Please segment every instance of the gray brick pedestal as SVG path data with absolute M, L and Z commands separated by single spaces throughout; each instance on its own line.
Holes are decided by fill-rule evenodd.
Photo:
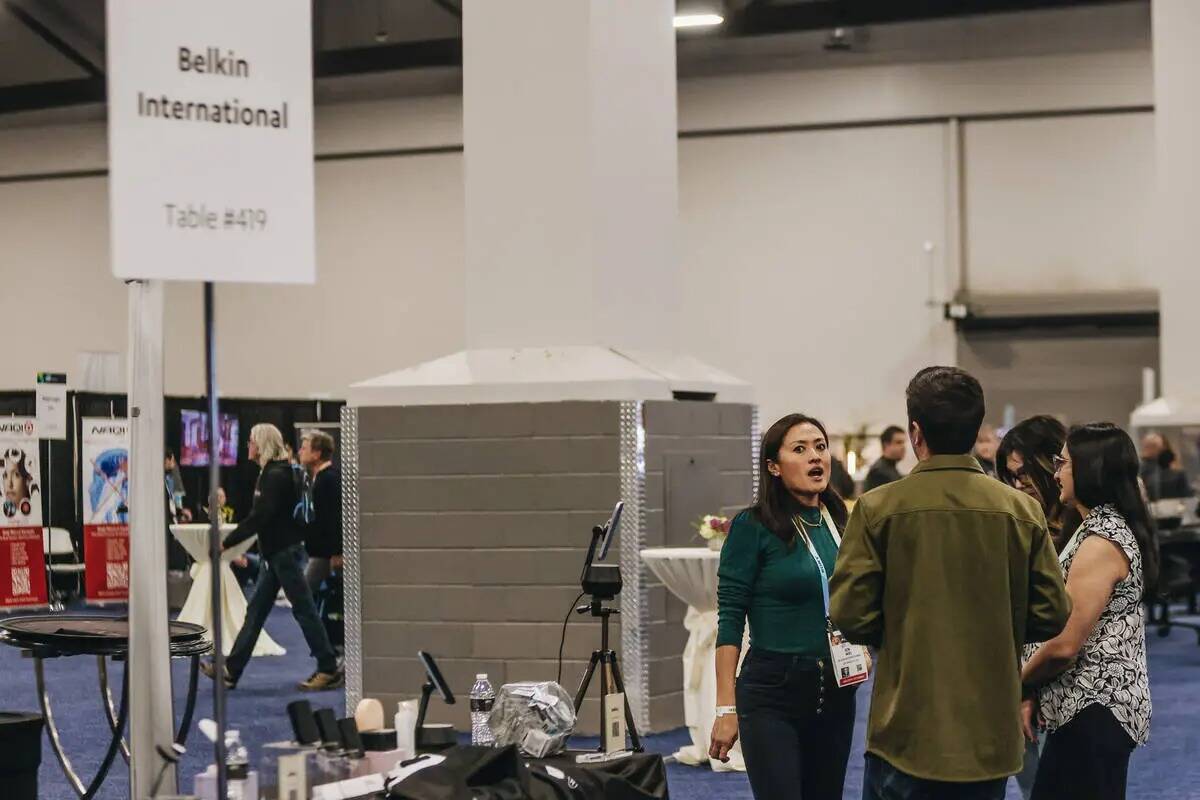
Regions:
M 563 619 L 580 590 L 579 577 L 592 525 L 603 522 L 618 498 L 627 504 L 620 535 L 608 558 L 622 565 L 625 586 L 612 632 L 637 724 L 649 733 L 683 725 L 681 656 L 687 636 L 682 623 L 685 609 L 643 566 L 637 553 L 645 547 L 700 545 L 691 523 L 703 513 L 731 512 L 750 503 L 752 491 L 752 443 L 757 437 L 757 418 L 751 405 L 684 401 L 603 401 L 345 408 L 342 421 L 346 563 L 347 706 L 352 710 L 362 696 L 379 698 L 390 716 L 399 700 L 415 696 L 424 680 L 416 650 L 432 652 L 462 702 L 450 708 L 434 699 L 429 717 L 469 731 L 466 696 L 476 673 L 487 672 L 495 686 L 515 680 L 554 680 Z M 564 648 L 563 686 L 573 695 L 600 634 L 598 621 L 572 613 Z M 580 733 L 598 733 L 598 680 L 582 710 Z

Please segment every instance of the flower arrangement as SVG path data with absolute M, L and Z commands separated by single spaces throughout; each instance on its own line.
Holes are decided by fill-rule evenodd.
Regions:
M 729 518 L 718 515 L 705 515 L 694 525 L 700 537 L 706 540 L 710 549 L 719 550 L 723 544 L 729 532 L 731 523 Z

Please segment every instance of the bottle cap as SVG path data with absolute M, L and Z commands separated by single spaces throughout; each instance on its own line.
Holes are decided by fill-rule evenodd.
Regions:
M 487 674 L 485 673 L 481 673 L 476 675 L 476 680 L 487 680 Z

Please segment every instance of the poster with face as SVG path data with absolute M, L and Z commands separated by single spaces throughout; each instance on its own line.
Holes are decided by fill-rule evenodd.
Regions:
M 48 600 L 43 544 L 42 513 L 42 479 L 35 419 L 27 417 L 0 418 L 0 608 L 22 608 L 44 606 Z
M 86 598 L 91 604 L 127 600 L 129 584 L 129 537 L 128 500 L 130 468 L 127 419 L 81 418 L 81 474 Z

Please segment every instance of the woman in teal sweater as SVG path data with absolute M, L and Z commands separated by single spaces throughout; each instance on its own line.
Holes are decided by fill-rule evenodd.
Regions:
M 831 458 L 826 431 L 819 420 L 793 413 L 779 420 L 764 434 L 759 461 L 759 489 L 755 504 L 736 516 L 722 551 L 719 570 L 719 617 L 716 657 L 718 714 L 713 728 L 710 755 L 724 761 L 739 736 L 752 790 L 757 800 L 820 800 L 841 798 L 855 719 L 855 687 L 840 688 L 831 668 L 824 586 L 834 569 L 840 535 L 848 517 L 844 501 L 830 486 Z M 734 685 L 746 618 L 750 624 L 751 646 Z

